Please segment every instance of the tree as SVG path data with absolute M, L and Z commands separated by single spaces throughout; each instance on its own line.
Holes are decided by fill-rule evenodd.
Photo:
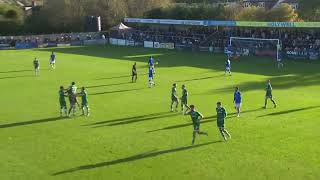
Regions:
M 281 4 L 280 6 L 272 9 L 267 13 L 268 21 L 288 22 L 291 22 L 299 20 L 298 17 L 298 15 L 292 7 L 288 4 Z
M 235 18 L 235 20 L 246 21 L 265 21 L 266 19 L 266 13 L 267 13 L 265 9 L 263 8 L 256 7 L 252 6 L 253 7 L 244 8 L 241 10 Z

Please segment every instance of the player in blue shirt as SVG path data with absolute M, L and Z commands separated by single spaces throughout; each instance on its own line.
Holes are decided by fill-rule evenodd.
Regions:
M 155 84 L 153 80 L 153 68 L 149 67 L 148 78 L 149 76 L 149 88 L 150 88 L 154 86 L 155 86 Z
M 155 73 L 155 65 L 154 67 L 155 64 L 154 59 L 151 55 L 148 62 L 149 68 L 152 68 L 153 73 Z
M 229 55 L 225 65 L 226 66 L 225 71 L 225 76 L 228 72 L 230 76 L 231 74 L 231 63 Z
M 55 69 L 55 64 L 56 56 L 53 51 L 50 57 L 50 64 L 52 69 Z
M 241 108 L 242 102 L 242 98 L 241 93 L 238 87 L 235 88 L 234 98 L 235 108 L 237 111 L 237 117 L 240 117 Z

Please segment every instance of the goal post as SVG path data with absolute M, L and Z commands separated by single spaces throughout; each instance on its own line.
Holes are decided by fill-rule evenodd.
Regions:
M 255 38 L 235 37 L 230 37 L 228 46 L 228 51 L 237 56 L 251 56 L 249 55 L 258 56 L 266 56 L 276 58 L 277 60 L 280 58 L 281 42 L 279 39 L 271 39 Z

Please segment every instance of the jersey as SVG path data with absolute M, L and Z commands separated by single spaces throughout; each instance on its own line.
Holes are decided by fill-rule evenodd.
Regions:
M 137 66 L 133 65 L 132 70 L 132 75 L 137 75 L 137 72 L 136 67 Z
M 237 105 L 238 104 L 242 103 L 242 99 L 240 91 L 236 91 L 234 94 L 234 101 Z
M 51 63 L 55 62 L 55 59 L 56 57 L 53 53 L 50 57 L 50 61 Z
M 150 57 L 148 63 L 150 67 L 154 66 L 154 60 L 151 56 L 151 59 Z
M 202 116 L 199 112 L 195 111 L 191 111 L 187 113 L 187 114 L 191 116 L 192 121 L 195 128 L 200 126 L 200 119 Z
M 217 126 L 220 127 L 224 127 L 225 119 L 227 117 L 227 113 L 225 109 L 222 107 L 220 108 L 216 108 L 217 116 Z
M 231 61 L 228 59 L 226 62 L 226 69 L 230 69 L 231 67 Z
M 65 108 L 66 106 L 65 95 L 63 90 L 59 90 L 59 98 L 60 106 L 61 108 Z
M 38 68 L 40 64 L 39 61 L 40 60 L 34 60 L 33 63 L 35 68 Z
M 187 101 L 188 97 L 188 91 L 185 89 L 183 89 L 182 92 L 182 98 L 181 96 L 182 101 Z
M 268 97 L 272 97 L 272 87 L 270 83 L 268 83 L 266 87 L 266 96 Z
M 71 85 L 69 88 L 69 90 L 72 94 L 76 94 L 77 92 L 77 87 L 75 85 Z
M 173 101 L 177 101 L 178 97 L 177 99 L 177 91 L 176 87 L 173 87 L 171 93 L 171 98 Z
M 83 91 L 79 94 L 81 94 L 82 101 L 82 105 L 85 106 L 88 104 L 87 92 L 85 91 Z

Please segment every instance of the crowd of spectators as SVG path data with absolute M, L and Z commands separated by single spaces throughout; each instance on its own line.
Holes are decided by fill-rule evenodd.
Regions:
M 16 43 L 31 43 L 41 45 L 39 44 L 54 43 L 70 43 L 76 41 L 88 40 L 97 39 L 101 39 L 102 36 L 101 33 L 68 33 L 66 34 L 57 34 L 41 35 L 21 36 L 6 36 L 0 37 L 0 45 L 5 45 L 3 44 L 9 45 L 14 47 Z
M 280 39 L 281 43 L 282 50 L 303 51 L 307 51 L 311 50 L 320 52 L 320 31 L 315 29 L 278 29 L 248 28 L 225 28 L 221 27 L 217 28 L 189 28 L 182 30 L 178 30 L 174 28 L 170 27 L 165 30 L 158 28 L 147 28 L 135 28 L 134 30 L 123 32 L 114 32 L 111 36 L 116 38 L 127 39 L 141 42 L 144 41 L 171 42 L 184 45 L 190 44 L 197 46 L 208 46 L 224 48 L 228 45 L 230 37 L 246 37 L 251 38 L 274 39 Z

